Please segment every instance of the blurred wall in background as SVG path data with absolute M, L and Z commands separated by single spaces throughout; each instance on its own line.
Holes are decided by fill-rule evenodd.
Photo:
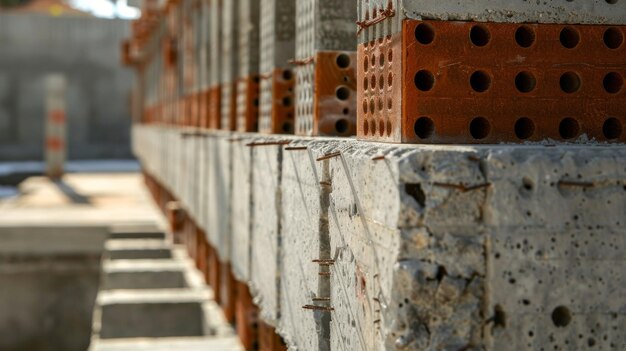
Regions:
M 129 35 L 129 21 L 104 19 L 85 16 L 61 16 L 55 17 L 38 14 L 6 14 L 0 14 L 0 161 L 42 160 L 43 156 L 45 102 L 45 77 L 50 73 L 56 72 L 65 74 L 68 82 L 67 98 L 68 154 L 70 160 L 91 159 L 132 158 L 130 150 L 130 112 L 129 108 L 132 77 L 131 72 L 120 65 L 120 42 Z

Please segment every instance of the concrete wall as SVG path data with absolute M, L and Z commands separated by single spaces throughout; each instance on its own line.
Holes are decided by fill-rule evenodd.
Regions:
M 0 350 L 27 351 L 85 351 L 90 343 L 92 314 L 100 277 L 100 261 L 107 233 L 106 227 L 25 227 L 0 227 L 0 294 Z
M 625 241 L 626 177 L 626 147 L 618 145 L 494 145 L 472 146 L 393 145 L 342 139 L 279 137 L 290 145 L 276 145 L 277 137 L 211 131 L 188 137 L 215 140 L 205 146 L 207 155 L 221 153 L 230 143 L 233 157 L 212 158 L 211 169 L 234 169 L 232 192 L 223 193 L 234 206 L 208 206 L 210 224 L 217 217 L 230 218 L 232 231 L 221 230 L 209 239 L 216 248 L 231 236 L 230 259 L 239 277 L 250 286 L 264 321 L 276 327 L 292 350 L 541 350 L 626 349 L 623 283 L 626 279 Z M 167 134 L 180 138 L 182 129 L 137 125 L 133 131 L 134 147 L 146 170 L 168 188 L 174 179 L 163 175 L 186 172 L 184 168 L 163 160 L 166 152 L 175 160 L 184 155 L 170 152 L 172 143 L 161 142 Z M 213 183 L 230 174 L 213 172 Z M 214 196 L 209 191 L 198 196 Z
M 67 102 L 69 159 L 131 158 L 129 140 L 131 71 L 120 66 L 120 43 L 129 33 L 129 22 L 122 20 L 109 20 L 86 17 L 50 17 L 38 15 L 16 15 L 0 14 L 0 161 L 15 160 L 37 160 L 43 158 L 44 78 L 49 73 L 64 73 L 68 79 Z

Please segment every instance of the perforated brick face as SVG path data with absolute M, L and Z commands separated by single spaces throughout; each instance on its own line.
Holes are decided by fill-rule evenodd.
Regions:
M 259 123 L 259 131 L 263 133 L 285 133 L 292 134 L 294 127 L 294 85 L 295 79 L 293 71 L 289 67 L 288 61 L 294 58 L 295 54 L 295 0 L 266 0 L 260 2 L 260 22 L 260 75 L 261 79 L 260 90 Z M 284 78 L 287 73 L 289 79 Z
M 360 101 L 359 135 L 362 139 L 417 143 L 488 143 L 538 141 L 548 139 L 566 141 L 594 139 L 601 141 L 625 141 L 622 124 L 626 122 L 626 98 L 623 85 L 626 74 L 625 27 L 614 26 L 484 23 L 404 20 L 401 43 L 396 39 L 395 46 L 398 55 L 386 47 L 389 37 L 362 45 L 359 52 L 360 77 L 359 82 Z M 381 56 L 385 50 L 403 63 L 381 62 Z M 394 104 L 401 101 L 402 110 L 387 107 L 385 103 Z M 393 133 L 400 122 L 401 136 Z M 402 72 L 393 73 L 401 64 Z

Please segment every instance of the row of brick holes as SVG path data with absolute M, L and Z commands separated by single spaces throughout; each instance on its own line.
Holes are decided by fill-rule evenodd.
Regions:
M 470 134 L 474 139 L 479 140 L 484 139 L 489 136 L 491 129 L 490 121 L 483 117 L 476 117 L 471 120 L 469 127 Z M 581 130 L 579 122 L 573 118 L 568 117 L 561 120 L 559 124 L 559 135 L 564 139 L 571 139 L 576 137 L 580 134 Z M 516 122 L 514 126 L 514 133 L 518 139 L 525 140 L 531 137 L 534 133 L 536 128 L 534 123 L 530 118 L 524 117 L 520 117 Z M 432 136 L 435 131 L 435 126 L 433 120 L 428 117 L 424 116 L 417 119 L 414 124 L 414 131 L 416 136 L 421 139 L 426 139 Z M 621 123 L 617 118 L 609 117 L 604 121 L 602 130 L 605 138 L 609 140 L 617 139 L 621 136 L 623 128 Z
M 337 67 L 341 70 L 345 70 L 349 68 L 351 64 L 351 60 L 349 55 L 345 54 L 339 54 L 336 59 L 336 63 Z M 351 93 L 349 88 L 343 85 L 341 85 L 336 88 L 335 93 L 337 99 L 341 101 L 347 101 L 350 97 Z M 350 124 L 347 119 L 341 118 L 336 121 L 335 125 L 335 129 L 338 134 L 343 134 L 347 132 L 350 126 Z M 342 110 L 342 113 L 346 116 L 350 114 L 350 110 L 347 107 Z M 343 81 L 347 83 L 349 81 L 349 77 L 344 74 Z
M 560 76 L 559 83 L 561 91 L 568 94 L 572 94 L 578 92 L 584 84 L 581 77 L 577 72 L 569 71 L 564 73 Z M 491 87 L 492 83 L 491 75 L 487 71 L 477 70 L 470 75 L 469 84 L 473 91 L 481 93 L 488 91 Z M 516 75 L 514 83 L 517 90 L 521 93 L 528 93 L 534 91 L 537 85 L 537 81 L 533 73 L 526 71 L 522 71 Z M 624 80 L 621 74 L 617 72 L 608 72 L 604 77 L 602 83 L 605 91 L 610 94 L 617 94 L 623 89 Z M 414 83 L 417 89 L 424 92 L 430 91 L 434 88 L 436 81 L 435 77 L 429 70 L 419 70 L 414 77 Z M 372 82 L 372 88 L 373 90 L 376 82 Z M 388 78 L 391 83 L 392 76 Z M 381 81 L 381 90 L 383 86 Z
M 517 44 L 523 48 L 529 48 L 533 46 L 536 40 L 536 34 L 534 30 L 531 26 L 523 25 L 518 27 L 515 33 L 515 39 Z M 471 27 L 469 37 L 471 43 L 478 47 L 485 47 L 491 40 L 491 35 L 487 27 L 479 24 Z M 566 26 L 562 29 L 559 36 L 559 41 L 564 48 L 573 49 L 579 45 L 581 38 L 579 31 L 573 27 Z M 621 47 L 624 41 L 624 35 L 620 29 L 616 27 L 611 27 L 605 30 L 603 37 L 603 42 L 608 49 L 617 49 Z M 427 23 L 420 23 L 415 30 L 415 38 L 420 44 L 429 45 L 436 39 L 436 33 L 434 27 Z
M 569 71 L 562 74 L 559 83 L 562 91 L 569 94 L 579 91 L 582 85 L 582 80 L 578 73 Z M 486 92 L 491 87 L 491 77 L 486 71 L 474 71 L 470 77 L 470 87 L 477 92 Z M 520 93 L 527 93 L 533 91 L 536 87 L 536 79 L 531 72 L 524 71 L 517 74 L 515 81 L 515 86 Z M 606 92 L 612 94 L 620 92 L 623 86 L 623 78 L 618 72 L 608 72 L 603 79 L 603 85 Z M 416 73 L 414 80 L 416 87 L 422 91 L 429 91 L 435 86 L 435 76 L 427 70 L 421 70 Z M 427 46 L 434 41 L 435 35 L 434 28 L 425 22 L 416 27 L 415 34 L 417 41 Z M 560 32 L 560 41 L 565 48 L 575 48 L 580 41 L 580 36 L 576 28 L 566 27 Z M 488 30 L 480 25 L 474 25 L 470 31 L 470 39 L 475 46 L 486 46 L 491 38 Z M 604 41 L 606 46 L 611 49 L 617 49 L 622 45 L 624 40 L 622 32 L 618 29 L 613 27 L 607 29 L 604 34 Z M 535 40 L 534 30 L 528 26 L 522 26 L 517 29 L 515 36 L 517 43 L 522 47 L 531 47 Z

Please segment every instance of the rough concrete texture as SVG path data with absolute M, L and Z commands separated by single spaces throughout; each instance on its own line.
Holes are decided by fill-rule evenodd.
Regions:
M 207 234 L 210 242 L 216 249 L 222 262 L 228 262 L 230 255 L 230 246 L 232 238 L 231 233 L 231 192 L 232 186 L 231 137 L 228 133 L 209 135 L 209 154 L 208 158 L 209 162 L 208 191 L 208 222 Z
M 531 1 L 485 0 L 443 1 L 415 0 L 372 0 L 358 2 L 358 21 L 364 21 L 371 17 L 374 10 L 386 9 L 390 1 L 396 15 L 378 24 L 365 29 L 359 36 L 359 44 L 399 32 L 403 19 L 426 19 L 460 21 L 527 23 L 612 24 L 621 25 L 626 24 L 626 13 L 622 1 L 604 0 Z
M 231 257 L 236 257 L 237 259 L 231 261 L 233 272 L 236 279 L 244 282 L 250 280 L 250 274 L 251 234 L 254 212 L 253 213 L 254 200 L 252 196 L 252 180 L 253 176 L 252 167 L 252 154 L 253 148 L 246 146 L 249 143 L 254 142 L 254 138 L 242 138 L 241 140 L 232 143 L 232 185 L 231 206 L 232 210 L 231 214 L 232 222 L 231 233 L 233 245 L 231 247 Z
M 250 272 L 251 290 L 260 309 L 261 318 L 271 325 L 276 326 L 280 313 L 279 305 L 280 295 L 279 285 L 281 268 L 281 227 L 280 210 L 282 205 L 281 182 L 282 153 L 283 146 L 271 145 L 259 145 L 252 148 L 252 157 L 254 161 L 252 167 L 253 214 L 252 219 L 251 242 L 251 267 Z M 258 143 L 266 143 L 279 140 L 275 138 L 265 138 L 254 141 Z
M 504 22 L 519 23 L 536 22 L 540 23 L 605 24 L 626 24 L 626 12 L 623 4 L 618 1 L 597 0 L 549 1 L 537 2 L 527 1 L 485 0 L 443 1 L 436 2 L 424 0 L 402 0 L 403 10 L 408 18 L 421 18 L 447 20 L 469 20 L 487 22 Z
M 618 145 L 528 145 L 448 146 L 389 145 L 342 139 L 295 140 L 290 147 L 307 145 L 309 149 L 286 151 L 284 146 L 257 146 L 252 148 L 252 169 L 251 286 L 263 319 L 277 326 L 292 348 L 307 349 L 329 342 L 331 349 L 495 350 L 512 349 L 626 349 L 623 284 L 626 272 L 624 253 L 626 190 L 626 148 Z M 325 287 L 319 273 L 324 271 L 310 260 L 327 254 L 335 261 L 330 266 L 330 285 Z M 333 307 L 333 312 L 300 310 L 305 304 Z M 327 287 L 332 301 L 311 301 Z M 317 157 L 339 151 L 341 155 L 313 162 Z M 324 339 L 326 327 L 330 330 L 330 339 Z M 232 133 L 232 138 L 251 136 Z M 260 138 L 255 142 L 275 140 Z
M 331 327 L 332 348 L 369 349 L 372 344 L 380 348 L 435 349 L 511 349 L 548 347 L 581 349 L 593 344 L 620 349 L 626 340 L 612 328 L 624 322 L 619 308 L 624 299 L 611 288 L 624 278 L 623 257 L 614 256 L 612 245 L 622 245 L 623 226 L 618 221 L 626 199 L 623 189 L 624 170 L 614 162 L 626 156 L 622 147 L 565 147 L 547 148 L 542 146 L 469 148 L 465 147 L 420 148 L 396 147 L 343 143 L 336 146 L 344 156 L 331 162 L 332 183 L 330 232 L 334 258 L 332 290 L 334 312 Z M 372 157 L 383 153 L 388 155 L 384 161 L 371 161 Z
M 91 17 L 59 17 L 24 14 L 4 14 L 0 15 L 0 41 L 2 45 L 0 58 L 0 160 L 38 160 L 43 158 L 44 145 L 45 89 L 45 77 L 51 73 L 62 73 L 68 81 L 67 98 L 68 149 L 70 159 L 131 158 L 129 135 L 130 113 L 128 106 L 128 97 L 131 90 L 132 76 L 130 70 L 120 65 L 120 42 L 129 35 L 129 21 L 105 19 Z
M 321 162 L 317 162 L 316 158 L 324 155 L 324 142 L 302 141 L 291 143 L 289 147 L 308 147 L 308 151 L 304 150 L 283 151 L 282 182 L 282 208 L 290 210 L 281 212 L 282 271 L 280 283 L 280 306 L 281 316 L 278 328 L 285 337 L 287 345 L 292 349 L 307 350 L 329 350 L 329 331 L 330 313 L 302 309 L 306 305 L 328 306 L 328 301 L 317 302 L 313 299 L 330 297 L 329 276 L 319 276 L 319 272 L 328 272 L 328 267 L 313 262 L 320 259 L 330 259 L 328 223 L 328 187 L 325 183 L 328 179 L 328 166 Z

